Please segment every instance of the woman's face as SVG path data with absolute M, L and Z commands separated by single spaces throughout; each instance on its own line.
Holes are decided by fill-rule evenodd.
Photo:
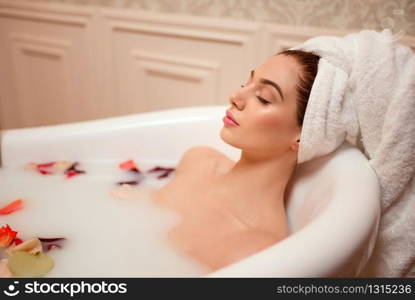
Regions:
M 259 154 L 275 156 L 290 150 L 298 150 L 298 140 L 302 129 L 297 124 L 296 86 L 301 68 L 295 58 L 281 54 L 270 58 L 250 74 L 249 80 L 240 88 L 232 93 L 229 99 L 231 106 L 229 110 L 239 126 L 231 125 L 225 120 L 220 134 L 222 139 L 227 143 L 242 150 L 250 151 Z

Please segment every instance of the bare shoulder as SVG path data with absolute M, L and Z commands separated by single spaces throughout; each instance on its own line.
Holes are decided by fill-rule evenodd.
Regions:
M 212 156 L 220 154 L 220 152 L 216 149 L 212 147 L 208 146 L 194 146 L 185 151 L 185 152 L 183 155 L 183 157 L 189 158 L 190 157 L 198 157 L 202 155 L 208 155 Z
M 223 154 L 219 151 L 212 147 L 208 146 L 196 146 L 190 148 L 186 150 L 178 164 L 176 168 L 176 173 L 181 173 L 187 170 L 193 169 L 199 166 L 206 166 L 206 164 L 211 164 L 216 162 Z

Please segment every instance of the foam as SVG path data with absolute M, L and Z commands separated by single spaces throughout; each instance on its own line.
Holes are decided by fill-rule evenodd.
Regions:
M 54 249 L 47 253 L 55 260 L 55 267 L 46 277 L 196 277 L 206 273 L 205 269 L 196 262 L 173 249 L 165 239 L 167 231 L 178 222 L 178 216 L 160 209 L 150 202 L 149 191 L 162 186 L 173 177 L 174 173 L 164 180 L 149 177 L 134 189 L 140 192 L 140 196 L 133 199 L 118 199 L 110 195 L 113 190 L 117 188 L 116 182 L 131 179 L 131 174 L 118 169 L 118 162 L 108 162 L 104 164 L 81 162 L 77 169 L 86 170 L 86 174 L 76 176 L 69 179 L 60 174 L 44 176 L 31 171 L 23 170 L 22 166 L 4 168 L 0 169 L 0 207 L 20 198 L 25 201 L 25 208 L 9 215 L 0 216 L 0 225 L 10 224 L 11 228 L 19 232 L 17 236 L 24 240 L 34 237 L 65 237 L 67 241 L 62 249 Z M 141 170 L 147 170 L 154 166 L 136 160 Z

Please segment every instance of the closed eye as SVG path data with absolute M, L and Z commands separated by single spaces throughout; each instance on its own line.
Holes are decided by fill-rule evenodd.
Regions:
M 271 102 L 265 99 L 260 96 L 256 96 L 259 101 L 266 105 L 271 103 Z

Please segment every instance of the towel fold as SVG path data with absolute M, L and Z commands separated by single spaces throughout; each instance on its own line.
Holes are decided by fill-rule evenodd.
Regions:
M 321 57 L 316 78 L 312 88 L 304 119 L 298 155 L 298 164 L 332 152 L 346 140 L 355 141 L 355 145 L 365 154 L 378 177 L 381 193 L 381 217 L 377 241 L 371 258 L 367 266 L 362 272 L 361 276 L 391 277 L 415 276 L 415 243 L 415 182 L 414 178 L 415 168 L 415 55 L 410 48 L 398 43 L 389 29 L 380 32 L 365 30 L 342 37 L 324 36 L 313 38 L 291 49 L 313 52 Z

